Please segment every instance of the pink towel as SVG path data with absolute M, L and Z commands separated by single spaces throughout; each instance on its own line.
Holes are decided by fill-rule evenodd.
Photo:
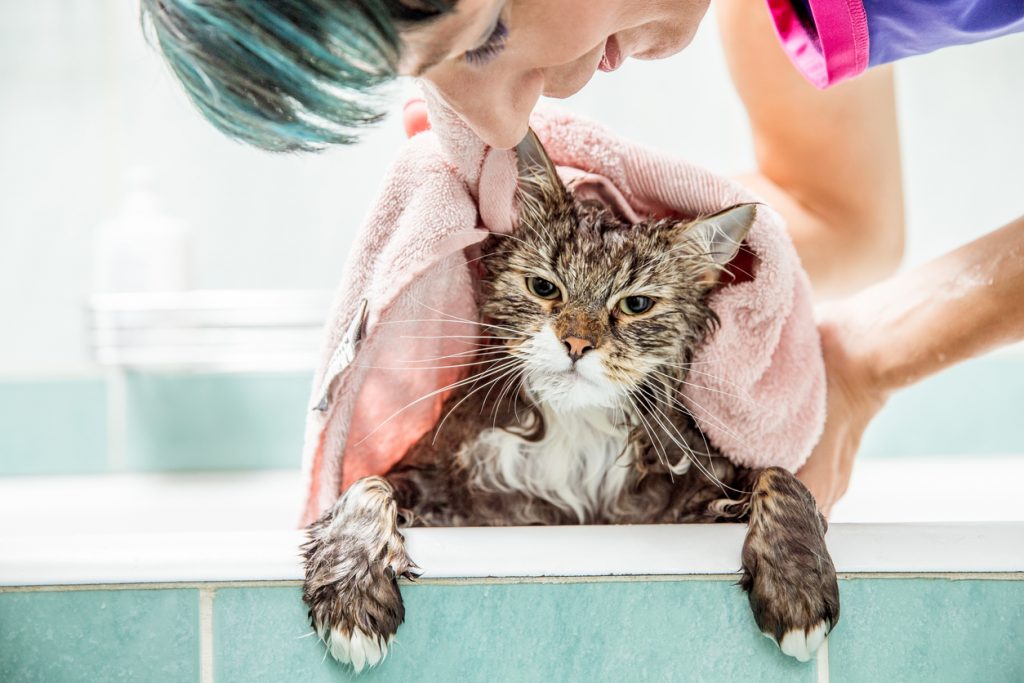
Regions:
M 469 336 L 481 334 L 476 324 L 474 248 L 490 231 L 506 233 L 514 229 L 516 168 L 513 152 L 488 148 L 450 111 L 433 103 L 431 113 L 432 130 L 411 138 L 385 179 L 380 194 L 349 257 L 327 329 L 326 345 L 316 376 L 306 431 L 304 466 L 309 492 L 302 523 L 313 522 L 355 479 L 385 472 L 439 419 L 446 386 L 466 375 L 466 368 L 450 360 L 432 360 L 467 351 Z M 713 294 L 712 305 L 722 324 L 694 359 L 695 367 L 682 398 L 711 442 L 733 461 L 746 466 L 780 466 L 794 471 L 804 462 L 822 432 L 825 412 L 825 375 L 808 282 L 778 214 L 762 209 L 745 245 L 753 255 L 750 279 L 723 287 Z M 627 213 L 692 218 L 757 198 L 733 182 L 617 137 L 596 124 L 546 107 L 535 113 L 530 122 L 569 185 L 577 192 L 595 193 Z

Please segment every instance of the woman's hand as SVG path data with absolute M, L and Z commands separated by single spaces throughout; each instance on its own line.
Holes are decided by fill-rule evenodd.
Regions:
M 827 417 L 822 437 L 797 476 L 813 494 L 821 512 L 828 517 L 832 507 L 846 492 L 863 433 L 870 422 L 886 402 L 887 395 L 873 379 L 869 365 L 861 360 L 857 350 L 852 320 L 844 316 L 841 307 L 835 305 L 819 312 L 819 324 L 827 377 Z
M 819 325 L 828 381 L 826 426 L 821 440 L 797 475 L 815 496 L 820 509 L 826 514 L 845 491 L 864 429 L 892 393 L 967 359 L 973 358 L 1005 344 L 1024 340 L 1024 307 L 1020 303 L 1024 294 L 1024 215 L 1001 228 L 928 263 L 899 274 L 819 312 Z

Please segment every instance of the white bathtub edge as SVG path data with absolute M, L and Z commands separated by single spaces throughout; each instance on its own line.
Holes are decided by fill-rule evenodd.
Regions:
M 657 526 L 473 528 L 413 529 L 406 532 L 410 557 L 424 570 L 423 579 L 506 577 L 667 576 L 735 574 L 739 568 L 744 525 L 661 525 Z M 260 581 L 299 581 L 302 577 L 298 548 L 304 536 L 297 532 L 86 535 L 70 537 L 0 537 L 0 586 L 19 586 Z M 839 573 L 1024 573 L 1024 522 L 985 523 L 833 524 L 826 538 Z

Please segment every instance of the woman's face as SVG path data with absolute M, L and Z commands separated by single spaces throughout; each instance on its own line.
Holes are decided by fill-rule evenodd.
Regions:
M 459 0 L 454 11 L 433 23 L 404 33 L 405 49 L 401 66 L 402 74 L 422 76 L 486 143 L 498 148 L 512 148 L 525 136 L 531 111 L 541 95 L 564 99 L 580 90 L 598 70 L 615 70 L 626 58 L 657 59 L 674 54 L 689 44 L 710 0 Z

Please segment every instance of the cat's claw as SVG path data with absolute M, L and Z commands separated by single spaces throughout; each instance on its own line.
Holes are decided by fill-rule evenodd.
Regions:
M 787 631 L 778 644 L 782 652 L 802 662 L 808 662 L 825 640 L 830 630 L 828 622 L 822 621 L 807 629 L 798 628 Z M 775 639 L 770 633 L 764 633 L 767 637 Z
M 343 664 L 351 664 L 356 673 L 361 672 L 366 666 L 373 667 L 383 661 L 393 640 L 393 635 L 387 637 L 368 634 L 357 628 L 350 632 L 339 627 L 335 627 L 321 635 L 332 657 Z

